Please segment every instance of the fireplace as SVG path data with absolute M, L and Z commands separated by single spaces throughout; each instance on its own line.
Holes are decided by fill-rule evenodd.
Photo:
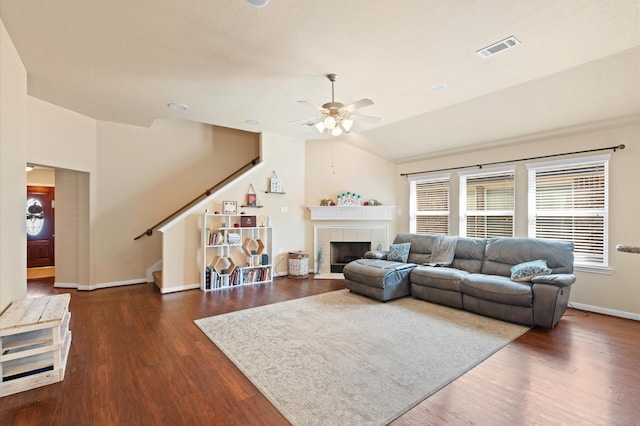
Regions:
M 349 259 L 362 258 L 366 251 L 387 249 L 387 242 L 388 226 L 329 226 L 315 225 L 314 230 L 314 262 L 315 278 L 343 278 L 342 269 Z
M 357 259 L 363 258 L 365 253 L 371 249 L 371 242 L 352 242 L 336 241 L 330 243 L 330 273 L 342 273 L 345 265 L 350 262 Z

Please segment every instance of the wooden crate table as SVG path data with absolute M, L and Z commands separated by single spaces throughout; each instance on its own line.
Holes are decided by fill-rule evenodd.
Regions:
M 58 382 L 64 379 L 66 364 L 72 337 L 69 328 L 71 314 L 68 309 L 70 294 L 58 294 L 60 295 L 29 298 L 13 302 L 0 316 L 0 397 Z

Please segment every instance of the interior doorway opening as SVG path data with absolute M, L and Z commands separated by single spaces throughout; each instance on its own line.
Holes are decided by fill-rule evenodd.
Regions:
M 55 277 L 55 169 L 41 166 L 27 165 L 27 174 L 26 203 L 25 209 L 26 221 L 25 225 L 27 244 L 27 279 L 33 279 Z

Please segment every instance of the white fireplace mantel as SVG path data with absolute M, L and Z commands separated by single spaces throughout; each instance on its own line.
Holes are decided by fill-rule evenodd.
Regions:
M 390 206 L 384 205 L 382 206 L 307 206 L 311 213 L 311 220 L 331 220 L 336 221 L 349 220 L 372 221 L 385 221 L 392 220 L 392 213 L 395 206 Z

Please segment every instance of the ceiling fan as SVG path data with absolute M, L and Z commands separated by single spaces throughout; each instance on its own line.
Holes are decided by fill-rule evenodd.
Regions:
M 374 122 L 378 122 L 380 118 L 355 114 L 353 112 L 358 109 L 373 105 L 373 101 L 367 98 L 364 98 L 356 102 L 346 105 L 339 102 L 335 102 L 334 95 L 334 85 L 337 75 L 335 74 L 327 74 L 326 76 L 331 83 L 331 101 L 319 106 L 313 104 L 299 99 L 298 103 L 308 106 L 321 112 L 321 114 L 316 117 L 295 121 L 288 124 L 299 123 L 303 126 L 313 126 L 321 133 L 328 133 L 334 136 L 340 136 L 344 132 L 348 134 L 353 125 L 354 119 L 360 119 Z

